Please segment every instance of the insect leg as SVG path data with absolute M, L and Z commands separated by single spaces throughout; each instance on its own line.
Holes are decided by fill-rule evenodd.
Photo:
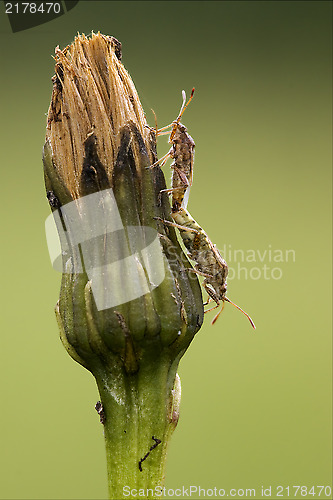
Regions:
M 209 304 L 212 300 L 211 296 L 208 296 L 207 300 L 203 305 L 205 306 Z
M 159 133 L 172 127 L 173 125 L 173 123 L 170 124 L 161 128 L 157 130 L 157 135 L 163 135 Z M 167 133 L 169 133 L 168 131 Z
M 158 200 L 159 204 L 161 203 L 162 193 L 165 193 L 172 194 L 170 193 L 176 190 L 181 189 L 183 188 L 170 188 L 168 189 L 164 189 L 160 190 L 159 194 L 158 195 Z
M 221 308 L 221 309 L 216 315 L 213 319 L 211 323 L 213 325 L 217 320 L 222 312 L 224 308 L 225 303 L 224 300 Z
M 162 132 L 164 133 L 160 134 L 160 131 L 162 131 L 172 127 L 172 124 L 169 125 L 161 128 L 162 129 L 158 129 L 157 122 L 157 117 L 155 112 L 151 107 L 151 110 L 154 116 L 155 124 L 155 128 L 149 127 L 147 124 L 146 127 L 148 128 L 155 131 L 156 137 L 160 135 L 164 135 L 170 134 L 170 131 L 166 132 Z
M 164 192 L 167 193 L 171 193 L 175 191 L 181 191 L 179 190 L 183 191 L 185 189 L 182 187 L 175 187 L 177 188 L 172 188 L 164 189 L 160 190 L 159 195 L 162 195 L 160 194 Z
M 212 290 L 211 290 L 203 284 L 203 285 L 209 296 L 208 301 L 209 303 L 211 298 L 213 300 L 217 303 L 216 304 L 215 306 L 211 308 L 206 310 L 204 313 L 206 314 L 206 313 L 211 311 L 214 310 L 219 307 L 221 303 L 217 296 L 214 296 L 214 294 Z M 221 309 L 216 315 L 213 319 L 211 323 L 213 325 L 216 321 L 223 310 L 224 308 L 224 301 L 223 299 Z
M 169 135 L 170 133 L 170 131 L 166 131 L 161 133 L 160 134 L 158 130 L 157 134 L 158 136 Z M 160 130 L 162 130 L 161 128 Z
M 207 312 L 213 311 L 211 310 L 214 310 L 219 307 L 220 303 L 218 304 L 217 304 L 213 307 L 204 311 L 205 315 Z
M 175 166 L 171 165 L 171 168 L 178 174 L 182 184 L 183 185 L 179 186 L 161 190 L 159 196 L 161 196 L 161 193 L 164 192 L 170 193 L 180 191 L 184 195 L 186 191 L 189 186 L 189 183 L 186 176 L 180 169 Z
M 181 188 L 166 188 L 168 189 L 164 189 L 160 190 L 160 194 L 164 192 L 167 193 L 171 193 L 171 192 L 179 189 L 183 189 Z
M 170 154 L 170 150 L 168 153 L 158 160 L 149 166 L 145 168 L 148 169 L 149 169 L 159 165 L 160 167 L 164 166 L 167 160 L 171 155 Z
M 165 224 L 175 227 L 176 227 L 185 231 L 192 232 L 199 234 L 201 232 L 195 229 L 184 226 L 181 225 L 161 218 L 159 217 L 153 217 L 153 219 L 158 220 L 164 223 Z
M 188 269 L 189 272 L 193 272 L 201 276 L 209 278 L 213 278 L 213 276 L 209 274 L 207 274 L 192 268 L 193 269 Z

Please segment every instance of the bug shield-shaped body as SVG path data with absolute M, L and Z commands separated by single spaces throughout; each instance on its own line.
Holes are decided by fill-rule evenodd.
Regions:
M 172 205 L 176 202 L 181 206 L 187 207 L 189 191 L 193 181 L 193 174 L 194 152 L 195 144 L 193 139 L 187 132 L 186 127 L 180 123 L 175 122 L 174 127 L 175 127 L 170 136 L 170 142 L 172 142 L 172 146 L 170 150 L 170 155 L 173 159 L 171 166 L 173 170 L 172 175 L 172 182 L 173 194 L 172 196 L 173 200 Z
M 224 260 L 216 247 L 211 248 L 209 244 L 200 242 L 199 248 L 196 249 L 196 236 L 195 234 L 193 245 L 192 258 L 198 264 L 194 267 L 204 275 L 209 275 L 203 280 L 203 285 L 210 297 L 217 303 L 224 300 L 227 290 L 227 283 L 228 267 L 226 261 Z
M 191 216 L 187 210 L 174 206 L 172 212 L 172 216 L 179 229 L 182 239 L 191 259 L 195 262 L 195 270 L 205 278 L 202 284 L 211 298 L 217 303 L 224 300 L 227 289 L 227 282 L 228 268 L 227 264 L 214 244 L 210 240 L 202 228 Z

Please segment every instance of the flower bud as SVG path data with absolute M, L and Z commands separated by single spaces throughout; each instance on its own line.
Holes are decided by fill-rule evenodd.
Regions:
M 200 286 L 185 255 L 179 245 L 173 227 L 157 228 L 155 217 L 170 220 L 170 204 L 166 194 L 160 197 L 160 191 L 166 188 L 164 176 L 159 167 L 147 168 L 157 160 L 155 133 L 147 125 L 144 113 L 133 83 L 121 62 L 121 44 L 114 38 L 98 34 L 89 38 L 79 34 L 71 45 L 62 50 L 56 47 L 52 98 L 48 114 L 46 139 L 43 158 L 47 195 L 58 229 L 62 250 L 62 281 L 60 297 L 56 310 L 63 343 L 71 356 L 95 374 L 106 364 L 112 369 L 116 363 L 129 374 L 136 373 L 144 363 L 167 358 L 169 364 L 179 360 L 203 321 L 203 307 Z

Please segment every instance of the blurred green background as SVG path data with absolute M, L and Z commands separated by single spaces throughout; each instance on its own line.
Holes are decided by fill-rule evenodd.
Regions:
M 173 437 L 168 457 L 166 487 L 173 489 L 191 485 L 206 488 L 256 488 L 256 498 L 262 498 L 261 487 L 272 487 L 272 498 L 277 486 L 289 487 L 293 497 L 292 485 L 331 485 L 331 149 L 331 1 L 260 2 L 151 2 L 81 1 L 69 13 L 44 25 L 13 34 L 1 3 L 0 8 L 1 77 L 1 269 L 0 434 L 0 499 L 104 499 L 107 495 L 103 434 L 94 407 L 98 397 L 93 377 L 67 355 L 60 342 L 53 309 L 59 293 L 60 275 L 51 269 L 44 233 L 44 220 L 50 214 L 44 191 L 41 158 L 46 118 L 52 87 L 54 47 L 69 45 L 77 31 L 88 34 L 92 30 L 116 36 L 123 44 L 123 63 L 132 76 L 151 125 L 155 124 L 150 109 L 155 109 L 160 127 L 176 118 L 181 102 L 181 91 L 196 88 L 195 98 L 182 119 L 196 143 L 194 183 L 188 208 L 221 250 L 256 251 L 254 263 L 224 255 L 236 275 L 229 283 L 229 297 L 249 312 L 258 326 L 254 334 L 245 317 L 228 304 L 216 325 L 211 326 L 209 316 L 179 366 L 183 392 L 179 425 Z M 273 262 L 267 251 L 282 251 L 283 262 Z M 168 150 L 166 137 L 159 138 L 159 156 Z M 295 258 L 285 262 L 285 250 L 294 250 Z M 165 166 L 166 177 L 170 179 L 170 168 Z

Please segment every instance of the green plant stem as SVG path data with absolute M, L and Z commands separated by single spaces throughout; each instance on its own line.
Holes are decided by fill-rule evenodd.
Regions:
M 163 487 L 167 447 L 169 440 L 177 422 L 177 411 L 174 407 L 174 385 L 178 360 L 173 362 L 167 357 L 155 356 L 153 351 L 148 358 L 141 361 L 140 368 L 136 373 L 130 374 L 126 373 L 122 364 L 113 365 L 110 371 L 103 370 L 95 375 L 105 415 L 104 429 L 106 449 L 109 491 L 110 499 L 118 499 L 125 498 L 124 492 L 127 492 L 126 498 L 157 498 L 155 487 Z M 150 490 L 146 496 L 139 496 L 139 489 Z M 132 495 L 128 495 L 128 491 L 134 491 Z

